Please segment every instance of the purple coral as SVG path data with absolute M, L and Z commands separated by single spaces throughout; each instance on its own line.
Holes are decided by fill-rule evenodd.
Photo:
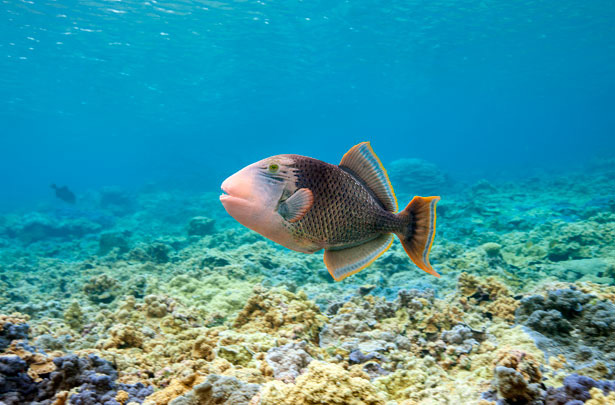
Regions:
M 11 341 L 18 340 L 27 339 L 27 335 L 29 330 L 29 326 L 27 323 L 15 324 L 9 322 L 5 322 L 0 329 L 0 351 L 4 350 L 4 349 L 10 345 Z
M 611 391 L 615 391 L 615 381 L 596 381 L 589 377 L 583 376 L 576 374 L 571 374 L 564 379 L 564 386 L 557 388 L 550 387 L 545 398 L 545 405 L 581 405 L 591 398 L 590 390 L 593 388 L 599 388 L 606 394 Z
M 56 393 L 60 391 L 68 391 L 76 388 L 75 393 L 70 396 L 69 403 L 76 405 L 120 405 L 115 399 L 118 390 L 125 390 L 129 395 L 128 402 L 142 403 L 143 399 L 153 392 L 153 387 L 145 387 L 142 383 L 132 384 L 116 384 L 117 372 L 109 362 L 97 356 L 79 357 L 75 355 L 67 355 L 54 359 L 56 370 L 47 375 L 40 375 L 44 379 L 40 382 L 34 382 L 27 374 L 28 364 L 17 356 L 0 356 L 0 401 L 8 405 L 36 402 L 41 405 L 48 405 L 52 403 Z
M 8 405 L 18 404 L 33 400 L 36 396 L 37 392 L 37 387 L 27 373 L 28 366 L 25 361 L 17 356 L 0 356 L 0 403 L 4 403 Z

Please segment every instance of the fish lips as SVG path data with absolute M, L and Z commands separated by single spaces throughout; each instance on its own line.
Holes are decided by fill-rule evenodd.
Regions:
M 228 184 L 228 181 L 225 181 L 221 186 L 222 193 L 219 198 L 221 202 L 227 211 L 227 212 L 235 206 L 246 206 L 249 204 L 249 200 L 246 198 L 240 197 L 233 193 L 231 189 Z

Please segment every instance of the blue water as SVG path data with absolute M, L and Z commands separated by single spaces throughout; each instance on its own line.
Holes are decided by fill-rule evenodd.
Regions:
M 615 146 L 615 4 L 610 1 L 373 1 L 367 0 L 345 1 L 35 1 L 3 0 L 0 4 L 0 190 L 4 204 L 30 202 L 49 197 L 49 183 L 69 184 L 76 192 L 105 185 L 136 186 L 152 181 L 216 189 L 224 177 L 246 164 L 276 153 L 300 153 L 335 163 L 350 146 L 368 139 L 384 162 L 403 157 L 423 158 L 458 176 L 513 174 L 535 168 L 553 170 L 583 163 L 597 155 L 614 155 Z
M 615 392 L 615 2 L 611 0 L 238 0 L 0 0 L 0 405 L 67 403 L 163 405 L 206 401 L 230 405 L 397 404 L 478 404 L 488 397 L 499 404 L 578 403 L 589 398 L 589 386 Z M 248 164 L 278 153 L 302 154 L 336 164 L 350 147 L 368 140 L 387 169 L 402 210 L 414 195 L 441 196 L 430 259 L 440 278 L 416 268 L 399 241 L 367 268 L 337 283 L 325 266 L 322 252 L 308 255 L 287 249 L 242 226 L 227 213 L 218 199 L 221 181 Z M 57 199 L 50 184 L 67 185 L 76 195 L 76 204 Z M 428 229 L 413 210 L 411 228 L 415 236 Z

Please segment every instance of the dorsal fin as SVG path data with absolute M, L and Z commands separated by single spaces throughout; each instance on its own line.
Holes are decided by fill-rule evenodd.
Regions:
M 360 179 L 371 190 L 387 211 L 393 212 L 397 212 L 398 208 L 397 201 L 392 187 L 386 171 L 381 162 L 372 149 L 369 142 L 363 142 L 351 148 L 343 157 L 339 165 L 342 168 L 348 169 L 351 173 Z

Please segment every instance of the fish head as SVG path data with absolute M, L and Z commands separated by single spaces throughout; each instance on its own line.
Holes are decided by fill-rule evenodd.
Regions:
M 245 226 L 279 243 L 288 238 L 284 233 L 283 219 L 278 212 L 278 204 L 296 190 L 296 170 L 293 166 L 293 158 L 288 155 L 277 155 L 254 163 L 242 169 L 229 177 L 222 183 L 221 187 L 224 194 L 220 195 L 220 200 L 228 214 Z

